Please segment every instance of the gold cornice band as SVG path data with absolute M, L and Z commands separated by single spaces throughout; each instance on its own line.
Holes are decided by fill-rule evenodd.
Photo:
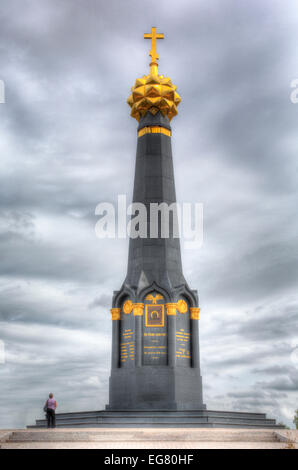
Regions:
M 193 320 L 199 320 L 199 318 L 200 308 L 196 307 L 191 307 L 190 310 L 190 319 Z
M 133 311 L 133 315 L 136 316 L 142 316 L 143 314 L 144 304 L 142 303 L 138 303 L 132 304 L 131 300 L 130 302 L 129 306 Z M 111 311 L 112 319 L 113 320 L 120 320 L 121 318 L 121 308 L 111 308 L 110 313 Z M 128 314 L 128 308 L 126 309 L 125 309 L 124 313 Z M 128 305 L 124 306 L 127 307 Z
M 160 133 L 166 135 L 170 137 L 171 137 L 171 132 L 169 129 L 159 126 L 148 126 L 143 128 L 139 131 L 138 132 L 138 137 L 140 137 L 146 134 L 151 133 L 155 133 L 153 134 Z
M 180 313 L 185 313 L 185 306 L 181 301 L 180 305 L 178 300 L 178 303 L 166 303 L 167 316 L 176 316 L 177 307 Z M 129 300 L 129 307 L 132 308 L 134 316 L 143 316 L 144 304 L 142 303 L 137 303 L 133 304 Z M 199 320 L 200 307 L 190 307 L 190 320 Z M 112 320 L 120 320 L 121 316 L 121 308 L 111 308 L 110 312 L 112 316 Z M 126 314 L 131 312 L 125 311 Z M 186 307 L 187 305 L 185 301 Z
M 167 316 L 175 316 L 176 314 L 177 304 L 175 303 L 168 303 L 166 304 Z
M 143 316 L 143 314 L 144 304 L 142 303 L 137 303 L 133 304 L 133 315 L 136 316 Z
M 113 320 L 120 320 L 120 315 L 121 309 L 119 308 L 111 308 L 110 313 L 111 311 L 112 319 Z

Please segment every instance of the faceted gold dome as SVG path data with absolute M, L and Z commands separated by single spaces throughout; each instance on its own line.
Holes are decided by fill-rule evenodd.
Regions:
M 131 89 L 131 94 L 128 99 L 127 102 L 131 108 L 131 116 L 139 121 L 141 117 L 144 117 L 148 111 L 154 115 L 160 110 L 164 117 L 167 115 L 170 121 L 177 113 L 177 107 L 181 100 L 181 99 L 176 90 L 176 86 L 173 85 L 170 78 L 166 78 L 162 75 L 158 75 L 157 70 L 152 67 L 150 74 L 136 80 L 135 84 Z

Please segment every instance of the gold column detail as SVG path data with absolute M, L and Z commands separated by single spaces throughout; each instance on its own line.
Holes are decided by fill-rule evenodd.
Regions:
M 144 304 L 142 303 L 137 303 L 133 304 L 133 315 L 136 316 L 143 316 L 143 314 Z
M 175 303 L 167 303 L 166 306 L 167 312 L 167 316 L 175 316 L 176 314 L 177 304 Z
M 171 132 L 169 129 L 159 126 L 148 126 L 143 128 L 139 131 L 138 132 L 138 137 L 140 137 L 146 134 L 151 133 L 155 134 L 158 133 L 159 135 L 159 133 L 169 136 L 167 137 L 171 137 Z
M 190 319 L 193 320 L 199 320 L 199 318 L 200 308 L 196 307 L 190 307 Z
M 120 320 L 120 315 L 121 309 L 119 308 L 111 308 L 110 313 L 111 311 L 112 319 L 113 320 Z

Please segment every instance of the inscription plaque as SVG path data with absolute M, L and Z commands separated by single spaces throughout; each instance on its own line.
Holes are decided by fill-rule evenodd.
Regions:
M 120 363 L 121 367 L 133 367 L 135 360 L 135 343 L 134 320 L 133 315 L 128 312 L 132 310 L 132 308 L 128 308 L 130 302 L 128 299 L 122 306 L 121 316 L 120 337 Z
M 186 299 L 182 299 L 180 302 L 183 308 L 177 311 L 176 324 L 176 362 L 177 366 L 187 366 L 191 367 L 191 338 L 190 321 L 190 317 L 188 305 Z

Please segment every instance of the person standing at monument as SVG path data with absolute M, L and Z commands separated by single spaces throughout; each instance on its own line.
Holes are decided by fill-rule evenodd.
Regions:
M 46 402 L 44 407 L 47 413 L 47 427 L 50 428 L 55 428 L 56 426 L 55 409 L 56 411 L 57 406 L 57 402 L 54 397 L 52 392 L 49 394 L 49 398 Z

